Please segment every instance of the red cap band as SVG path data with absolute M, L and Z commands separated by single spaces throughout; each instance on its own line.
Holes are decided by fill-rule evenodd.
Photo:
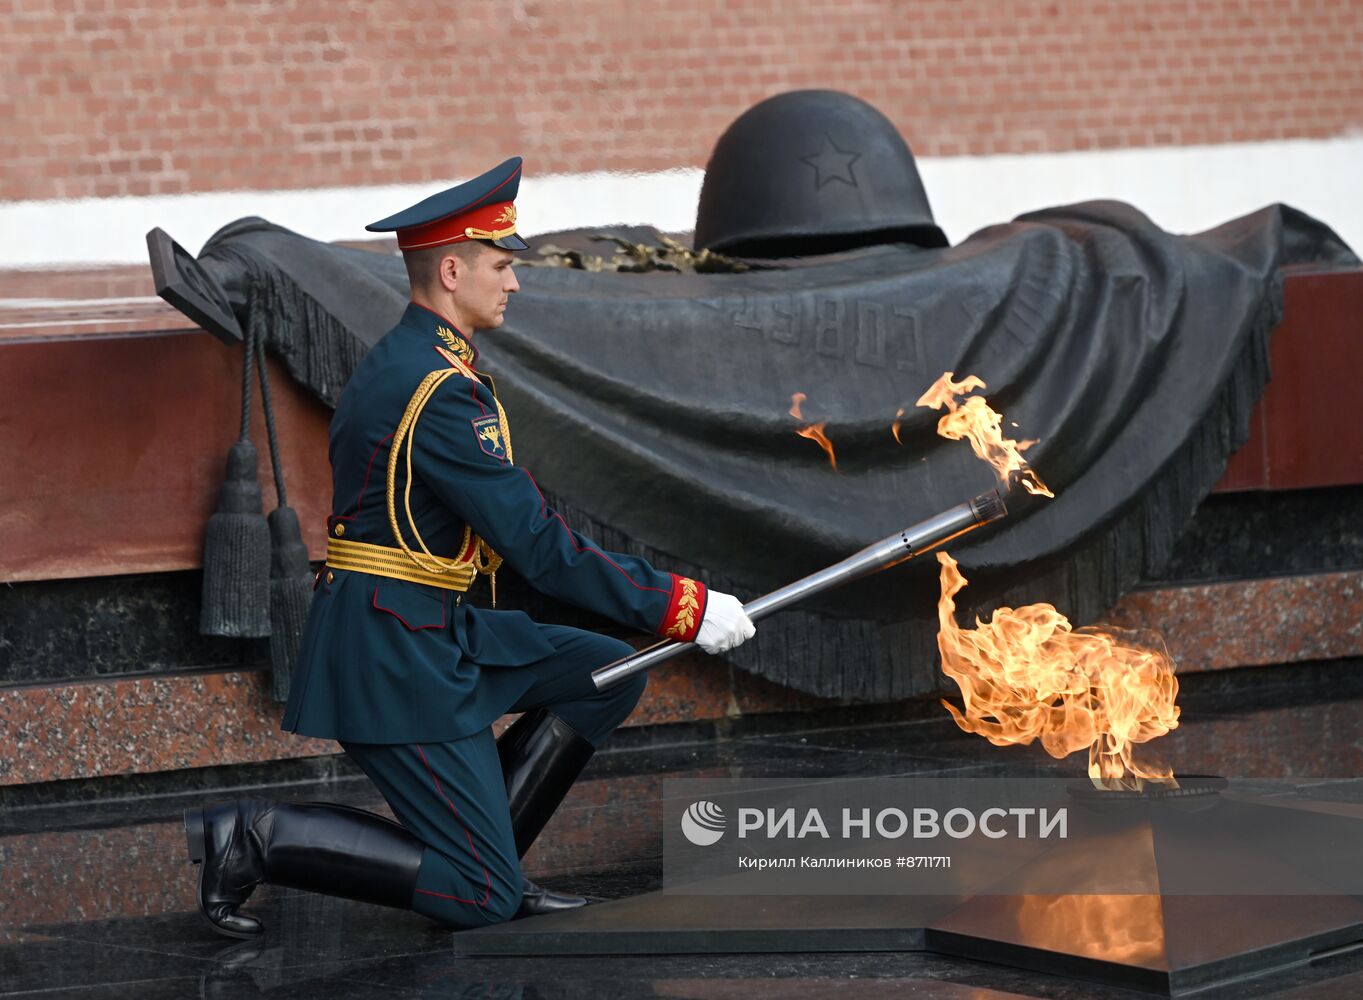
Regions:
M 418 226 L 397 230 L 398 243 L 400 250 L 415 250 L 473 239 L 498 239 L 516 232 L 516 211 L 513 201 L 495 203 Z

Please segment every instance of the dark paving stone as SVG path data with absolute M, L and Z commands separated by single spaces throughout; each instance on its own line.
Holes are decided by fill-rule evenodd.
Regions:
M 1299 985 L 1288 986 L 1277 992 L 1256 994 L 1276 1000 L 1336 1000 L 1363 997 L 1363 971 L 1342 977 L 1324 978 L 1329 973 L 1319 968 L 1309 968 L 1295 973 Z M 1219 995 L 1208 995 L 1208 1000 L 1230 1000 L 1237 995 L 1227 991 Z M 1312 977 L 1312 981 L 1306 981 L 1306 977 Z
M 125 997 L 134 992 L 130 984 L 196 976 L 203 971 L 203 963 L 197 959 L 124 946 L 44 937 L 39 940 L 32 940 L 0 948 L 0 995 L 35 990 L 54 991 L 87 987 L 125 985 Z
M 228 979 L 217 979 L 211 973 L 192 979 L 172 979 L 120 984 L 61 991 L 59 996 L 73 1000 L 127 1000 L 131 997 L 141 1000 L 184 1000 L 190 998 L 233 1000 L 237 998 L 268 997 L 272 1000 L 369 1000 L 376 995 L 374 985 L 349 980 L 324 978 L 293 984 L 274 984 L 261 987 L 243 973 Z M 53 1000 L 55 994 L 45 991 L 4 994 L 0 996 L 32 998 L 36 1000 Z M 401 998 L 422 996 L 418 992 L 402 989 L 384 989 L 384 996 Z
M 673 997 L 722 1000 L 748 1000 L 760 997 L 792 998 L 870 998 L 913 997 L 970 1000 L 1000 1000 L 1016 996 L 1074 1000 L 1128 1000 L 1141 994 L 969 965 L 924 954 L 871 953 L 860 955 L 743 955 L 576 958 L 467 959 L 427 956 L 401 963 L 376 962 L 354 972 L 355 977 L 386 986 L 422 983 L 423 996 L 485 996 L 531 997 L 586 998 Z
M 377 809 L 380 800 L 368 780 L 344 777 L 333 767 L 325 780 L 253 790 L 224 777 L 217 788 L 184 790 L 147 799 L 91 800 L 0 810 L 0 868 L 6 877 L 0 903 L 0 994 L 31 990 L 81 997 L 439 997 L 705 997 L 942 996 L 994 1000 L 1002 996 L 1115 1000 L 1140 994 L 968 962 L 913 953 L 526 958 L 460 958 L 452 932 L 417 915 L 273 887 L 258 889 L 248 908 L 266 922 L 266 937 L 243 947 L 211 933 L 193 909 L 193 869 L 185 859 L 178 812 L 190 803 L 240 794 L 300 800 L 331 800 Z M 958 731 L 948 718 L 918 715 L 899 725 L 870 714 L 855 728 L 763 732 L 759 726 L 723 740 L 679 746 L 652 736 L 598 756 L 527 862 L 528 871 L 549 886 L 604 901 L 641 895 L 661 888 L 661 808 L 665 778 L 850 779 L 896 775 L 1035 776 L 1083 773 L 1081 760 L 1054 761 L 1037 748 L 1000 748 Z M 1355 803 L 1363 799 L 1363 700 L 1347 694 L 1348 664 L 1263 673 L 1267 694 L 1236 678 L 1213 679 L 1187 700 L 1183 727 L 1153 746 L 1178 753 L 1179 766 L 1235 776 L 1289 773 L 1320 778 L 1311 796 Z M 1344 954 L 1200 998 L 1276 997 L 1291 1000 L 1363 995 L 1363 954 Z
M 57 781 L 0 787 L 0 830 L 14 812 L 44 809 L 51 822 L 64 827 L 78 826 L 85 815 L 103 816 L 130 803 L 133 811 L 158 808 L 155 803 L 180 797 L 200 797 L 204 794 L 234 795 L 244 790 L 264 788 L 287 788 L 294 785 L 316 787 L 325 782 L 365 779 L 362 771 L 340 752 L 330 755 L 289 760 Z
M 553 889 L 583 896 L 593 901 L 621 899 L 661 890 L 663 883 L 660 857 L 639 862 L 615 866 L 605 870 L 591 870 L 551 873 L 544 879 Z
M 36 1000 L 52 1000 L 56 997 L 67 998 L 71 1000 L 125 1000 L 130 997 L 135 997 L 139 1000 L 180 1000 L 184 998 L 199 997 L 202 976 L 162 978 L 127 982 L 119 982 L 81 987 L 40 988 L 32 991 L 10 992 L 0 992 L 0 996 L 8 998 L 32 998 Z
M 165 795 L 40 803 L 24 807 L 6 806 L 0 799 L 0 837 L 26 833 L 63 830 L 102 829 L 155 822 L 178 822 L 185 809 L 205 802 L 241 798 L 268 798 L 286 801 L 333 801 L 359 805 L 376 801 L 379 794 L 367 777 L 357 774 L 334 778 L 329 775 L 336 769 L 322 767 L 318 779 L 268 786 L 237 784 L 185 790 Z
M 1363 776 L 1347 779 L 1308 782 L 1297 787 L 1301 796 L 1307 798 L 1317 798 L 1340 802 L 1363 803 Z
M 1229 985 L 1196 994 L 1197 1000 L 1239 1000 L 1243 998 L 1264 998 L 1268 1000 L 1340 1000 L 1363 997 L 1363 956 L 1356 952 L 1346 956 L 1316 961 L 1247 983 Z

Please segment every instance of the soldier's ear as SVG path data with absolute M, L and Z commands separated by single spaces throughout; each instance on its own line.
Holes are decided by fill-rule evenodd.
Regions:
M 437 270 L 437 278 L 442 288 L 449 292 L 455 291 L 463 262 L 459 257 L 453 254 L 446 254 L 440 259 Z

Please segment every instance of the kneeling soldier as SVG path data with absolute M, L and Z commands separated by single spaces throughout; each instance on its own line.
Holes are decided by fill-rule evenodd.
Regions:
M 479 573 L 492 575 L 503 559 L 540 591 L 660 636 L 698 643 L 711 654 L 731 649 L 754 633 L 739 601 L 688 578 L 657 571 L 643 559 L 605 551 L 573 530 L 548 506 L 526 468 L 513 464 L 511 431 L 490 379 L 478 371 L 472 331 L 498 327 L 516 283 L 512 255 L 528 247 L 516 233 L 515 205 L 522 161 L 517 158 L 367 228 L 397 233 L 411 281 L 412 300 L 401 320 L 360 362 L 340 399 L 329 430 L 334 491 L 327 552 L 305 631 L 283 728 L 303 736 L 335 739 L 377 785 L 399 822 L 339 805 L 245 800 L 186 811 L 190 859 L 200 864 L 198 906 L 217 931 L 241 938 L 260 933 L 260 922 L 237 911 L 262 881 L 407 909 L 462 928 L 583 905 L 586 900 L 543 890 L 522 876 L 519 862 L 596 748 L 632 711 L 644 688 L 644 676 L 597 692 L 590 671 L 633 652 L 623 641 L 572 628 L 537 624 L 522 612 L 475 609 L 462 599 Z M 496 742 L 490 725 L 506 712 L 523 714 Z

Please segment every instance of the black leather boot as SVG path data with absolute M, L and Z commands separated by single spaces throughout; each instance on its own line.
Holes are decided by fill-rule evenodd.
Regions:
M 506 787 L 517 854 L 523 857 L 566 795 L 571 786 L 594 753 L 595 747 L 561 719 L 544 709 L 536 709 L 521 716 L 500 737 L 497 747 Z
M 513 919 L 575 909 L 587 905 L 587 899 L 581 896 L 557 892 L 543 888 L 522 875 L 523 883 L 522 901 Z
M 236 911 L 262 882 L 405 909 L 410 907 L 425 846 L 400 825 L 377 815 L 345 806 L 317 803 L 279 803 L 257 800 L 241 800 L 185 811 L 185 824 L 190 860 L 200 866 L 197 898 L 200 912 L 216 931 L 230 937 L 249 938 L 262 932 L 260 921 Z
M 557 808 L 593 754 L 596 748 L 561 719 L 544 709 L 538 709 L 524 714 L 504 732 L 498 742 L 498 751 L 507 791 L 512 827 L 518 856 L 523 857 Z M 551 892 L 524 878 L 522 903 L 517 917 L 576 908 L 587 904 L 583 897 Z

